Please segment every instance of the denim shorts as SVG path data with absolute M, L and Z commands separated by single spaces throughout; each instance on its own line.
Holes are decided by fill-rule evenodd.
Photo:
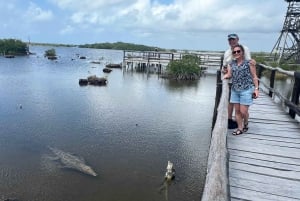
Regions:
M 250 89 L 240 90 L 242 91 L 237 91 L 233 89 L 231 90 L 230 103 L 238 103 L 242 105 L 251 105 L 253 102 L 252 93 L 253 95 L 254 89 L 253 87 L 248 88 Z

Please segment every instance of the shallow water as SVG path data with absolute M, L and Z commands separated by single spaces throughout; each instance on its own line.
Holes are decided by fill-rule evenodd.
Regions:
M 27 57 L 18 57 L 11 59 L 0 57 L 0 95 L 0 198 L 14 198 L 27 201 L 87 201 L 99 200 L 110 201 L 154 201 L 159 200 L 182 201 L 200 200 L 205 178 L 207 158 L 215 93 L 215 76 L 202 77 L 199 81 L 184 83 L 172 82 L 159 78 L 154 74 L 150 75 L 115 69 L 109 74 L 101 72 L 106 63 L 121 63 L 123 51 L 70 48 L 55 48 L 60 58 L 56 61 L 50 61 L 43 57 L 43 52 L 51 47 L 34 47 L 30 50 L 38 54 Z M 47 146 L 55 147 L 83 158 L 99 174 L 96 178 L 76 171 L 61 167 L 60 162 L 51 160 L 52 155 Z M 107 76 L 108 85 L 100 87 L 94 86 L 79 87 L 78 79 L 92 75 Z M 173 162 L 176 170 L 176 179 L 169 184 L 162 183 L 168 159 Z M 84 60 L 79 59 L 78 55 L 88 57 Z M 101 61 L 101 64 L 92 64 L 91 61 Z

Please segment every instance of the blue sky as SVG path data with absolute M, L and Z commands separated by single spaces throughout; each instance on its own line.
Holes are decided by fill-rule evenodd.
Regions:
M 251 51 L 261 51 L 270 52 L 278 39 L 282 28 L 288 4 L 283 0 L 241 0 L 237 1 L 229 0 L 33 0 L 29 1 L 19 0 L 0 1 L 0 38 L 15 38 L 24 41 L 29 41 L 47 43 L 80 44 L 110 42 L 115 42 L 119 41 L 171 49 L 198 50 L 224 50 L 228 48 L 227 37 L 228 33 L 237 33 L 240 37 L 240 42 L 249 47 Z

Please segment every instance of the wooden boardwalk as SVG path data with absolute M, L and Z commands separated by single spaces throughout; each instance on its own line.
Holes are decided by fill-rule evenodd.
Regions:
M 232 136 L 232 130 L 228 130 L 227 139 L 227 144 L 229 155 L 229 192 L 231 201 L 244 200 L 267 201 L 265 200 L 280 201 L 287 201 L 300 200 L 300 125 L 285 112 L 283 110 L 280 105 L 276 103 L 268 96 L 261 92 L 259 97 L 250 108 L 249 129 L 247 133 L 237 136 Z

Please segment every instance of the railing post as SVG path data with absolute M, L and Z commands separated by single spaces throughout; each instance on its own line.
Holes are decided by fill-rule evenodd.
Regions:
M 258 74 L 257 75 L 259 79 L 261 78 L 263 70 L 263 67 L 261 65 L 257 64 L 256 66 L 258 66 Z
M 291 102 L 295 104 L 296 105 L 300 104 L 299 103 L 300 87 L 300 71 L 298 72 L 294 72 L 294 77 L 295 81 L 294 83 L 292 95 L 291 100 Z M 293 118 L 295 118 L 295 113 L 296 115 L 295 111 L 293 111 L 290 107 L 289 111 L 289 115 Z
M 277 69 L 272 69 L 270 79 L 270 88 L 273 89 L 274 89 L 275 76 L 276 70 Z M 269 96 L 272 97 L 273 95 L 273 93 L 270 89 L 269 91 Z
M 221 72 L 219 69 L 217 72 L 216 86 L 216 90 L 215 103 L 213 116 L 212 125 L 212 131 L 214 128 L 217 117 L 218 113 L 217 111 L 220 100 L 222 93 L 222 85 L 221 76 Z
M 224 78 L 219 85 L 222 86 L 222 93 L 220 101 L 218 107 L 218 113 L 215 125 L 212 134 L 210 145 L 208 158 L 207 163 L 207 173 L 206 177 L 205 184 L 202 196 L 201 201 L 230 201 L 230 190 L 228 172 L 228 152 L 226 144 L 227 144 L 228 107 L 228 99 L 229 95 L 228 80 Z
M 126 54 L 126 52 L 125 54 L 126 50 L 123 50 L 123 66 L 126 65 L 125 63 L 126 57 L 125 59 Z

